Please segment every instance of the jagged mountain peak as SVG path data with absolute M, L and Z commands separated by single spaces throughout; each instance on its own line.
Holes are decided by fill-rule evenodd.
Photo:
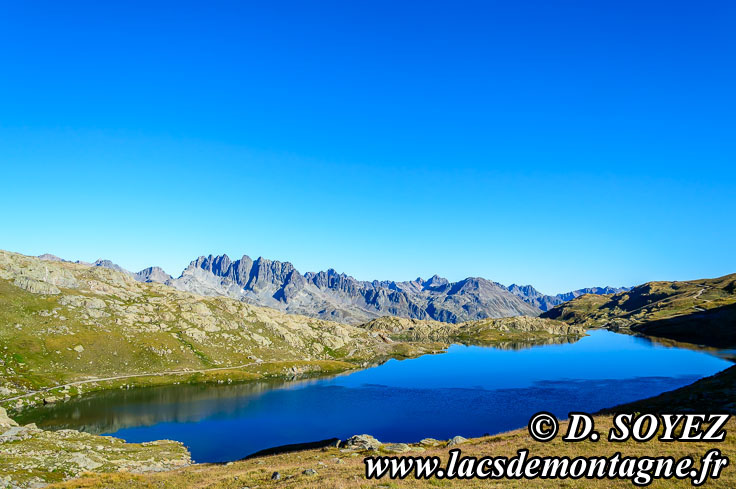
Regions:
M 151 282 L 166 283 L 173 278 L 168 274 L 161 268 L 156 266 L 152 266 L 144 269 L 138 272 L 133 275 L 135 279 L 140 282 L 144 282 L 149 283 Z
M 580 289 L 565 293 L 558 294 L 553 296 L 542 294 L 530 285 L 520 285 L 512 284 L 506 288 L 513 294 L 518 296 L 528 303 L 537 307 L 546 312 L 555 306 L 571 300 L 582 295 L 586 294 L 605 295 L 617 293 L 622 291 L 631 290 L 627 287 L 616 288 L 607 286 L 605 287 L 596 287 Z
M 424 287 L 428 288 L 439 287 L 449 284 L 449 280 L 440 276 L 436 274 L 426 281 L 422 281 L 421 278 L 417 279 L 417 282 L 421 283 Z
M 511 284 L 507 287 L 482 277 L 470 277 L 454 282 L 436 274 L 426 280 L 420 277 L 407 281 L 382 280 L 362 281 L 332 268 L 317 272 L 299 273 L 292 263 L 273 260 L 260 256 L 254 260 L 246 254 L 234 261 L 225 253 L 218 255 L 202 255 L 191 262 L 176 280 L 159 267 L 149 267 L 133 274 L 109 260 L 99 259 L 93 263 L 79 262 L 89 266 L 107 267 L 125 273 L 142 282 L 161 282 L 179 289 L 206 295 L 222 295 L 291 312 L 349 323 L 359 323 L 386 315 L 420 319 L 432 319 L 449 322 L 518 315 L 536 315 L 555 306 L 584 294 L 611 294 L 623 291 L 629 288 L 597 287 L 582 289 L 552 296 L 542 294 L 530 285 Z M 45 254 L 38 258 L 50 261 L 65 261 L 55 255 Z
M 47 253 L 37 256 L 40 260 L 56 262 L 59 262 L 66 261 L 61 258 L 55 255 Z
M 108 259 L 103 259 L 99 258 L 91 266 L 102 267 L 112 269 L 124 273 L 129 274 L 131 273 L 127 270 Z
M 421 319 L 434 319 L 453 322 L 480 318 L 525 315 L 537 315 L 541 311 L 491 281 L 476 276 L 454 284 L 436 274 L 425 282 L 420 277 L 415 281 L 402 282 L 390 281 L 360 281 L 349 275 L 331 268 L 317 272 L 308 272 L 301 275 L 291 263 L 259 257 L 253 262 L 246 254 L 239 260 L 232 261 L 227 255 L 200 257 L 192 262 L 179 279 L 168 281 L 173 287 L 211 295 L 227 295 L 258 304 L 307 315 L 350 323 L 360 323 L 386 314 Z

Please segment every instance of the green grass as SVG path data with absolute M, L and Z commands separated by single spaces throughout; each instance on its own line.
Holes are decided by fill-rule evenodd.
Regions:
M 609 296 L 585 295 L 557 306 L 540 317 L 564 321 L 570 324 L 588 327 L 606 327 L 624 332 L 630 331 L 658 337 L 724 348 L 736 347 L 736 273 L 724 277 L 681 282 L 650 282 L 636 287 L 629 291 Z
M 9 269 L 15 273 L 32 274 L 40 268 L 71 274 L 79 283 L 78 289 L 61 288 L 60 295 L 33 294 L 14 285 L 12 277 L 0 278 L 0 406 L 17 410 L 55 392 L 44 393 L 25 398 L 21 403 L 2 401 L 27 392 L 85 380 L 125 375 L 151 375 L 122 380 L 102 381 L 72 389 L 70 394 L 126 385 L 159 385 L 167 382 L 216 381 L 228 380 L 222 371 L 195 374 L 153 375 L 170 371 L 215 369 L 260 362 L 259 366 L 231 374 L 231 381 L 242 381 L 277 375 L 294 376 L 283 365 L 297 366 L 306 375 L 343 371 L 393 358 L 412 357 L 447 346 L 432 344 L 385 344 L 362 329 L 248 305 L 228 298 L 201 297 L 158 284 L 140 284 L 112 270 L 65 263 L 42 263 L 35 259 L 0 251 L 0 277 Z M 103 307 L 92 307 L 91 301 L 101 301 Z

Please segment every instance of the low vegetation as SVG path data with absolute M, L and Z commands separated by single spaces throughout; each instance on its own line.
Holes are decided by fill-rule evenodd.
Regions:
M 256 458 L 224 465 L 202 464 L 164 473 L 144 474 L 140 475 L 127 473 L 105 474 L 91 474 L 51 487 L 70 489 L 92 488 L 127 489 L 196 487 L 214 489 L 271 488 L 311 488 L 318 487 L 327 489 L 364 488 L 406 488 L 447 487 L 480 488 L 494 487 L 513 488 L 543 487 L 588 488 L 631 488 L 633 484 L 627 480 L 590 481 L 586 479 L 546 480 L 440 480 L 436 479 L 420 480 L 410 477 L 403 480 L 366 480 L 363 458 L 370 455 L 402 453 L 406 455 L 439 456 L 444 464 L 448 459 L 448 441 L 426 440 L 416 444 L 384 444 L 375 451 L 355 451 L 334 447 Z M 726 440 L 720 443 L 694 442 L 640 442 L 608 443 L 604 438 L 598 442 L 585 441 L 574 443 L 563 443 L 559 437 L 548 443 L 535 442 L 524 429 L 498 435 L 468 440 L 452 447 L 461 449 L 463 456 L 497 456 L 514 457 L 519 449 L 528 448 L 531 456 L 610 456 L 619 451 L 624 456 L 670 456 L 679 458 L 690 455 L 698 459 L 712 448 L 717 448 L 732 460 L 736 455 L 736 423 L 732 419 L 726 427 L 728 434 Z M 710 481 L 705 487 L 736 488 L 736 472 L 728 466 L 718 480 Z M 692 487 L 689 480 L 654 480 L 650 488 Z M 612 425 L 610 416 L 595 417 L 596 430 L 606 435 Z M 564 434 L 568 425 L 563 421 L 559 430 Z M 278 480 L 271 480 L 275 471 L 279 474 Z
M 414 343 L 396 342 L 360 328 L 281 312 L 251 305 L 228 298 L 198 296 L 158 284 L 141 284 L 125 274 L 106 268 L 85 266 L 71 263 L 50 262 L 0 251 L 0 404 L 14 411 L 36 402 L 57 402 L 69 396 L 100 389 L 182 382 L 223 382 L 246 381 L 276 376 L 294 377 L 338 372 L 367 366 L 392 358 L 414 357 L 423 353 L 441 351 L 446 345 L 434 342 Z
M 93 390 L 182 383 L 243 382 L 274 377 L 300 377 L 333 373 L 375 365 L 389 358 L 405 358 L 442 351 L 450 343 L 488 344 L 503 348 L 520 348 L 533 344 L 575 341 L 590 327 L 604 327 L 718 346 L 736 344 L 732 336 L 735 274 L 719 279 L 676 283 L 654 282 L 614 296 L 585 296 L 553 309 L 540 318 L 522 317 L 473 321 L 457 324 L 398 318 L 380 318 L 357 327 L 285 313 L 221 297 L 202 297 L 157 283 L 145 284 L 112 269 L 56 262 L 0 251 L 0 404 L 16 414 L 31 403 L 54 403 Z M 263 487 L 448 487 L 457 484 L 446 480 L 365 481 L 362 452 L 332 447 L 256 458 L 224 465 L 190 465 L 189 454 L 180 443 L 167 441 L 133 444 L 69 430 L 46 432 L 33 425 L 18 426 L 0 411 L 0 485 L 31 487 L 54 482 L 54 487 L 163 488 L 193 487 L 224 488 Z M 604 443 L 536 443 L 522 429 L 515 432 L 465 441 L 462 446 L 465 455 L 514 455 L 520 448 L 530 448 L 535 455 L 611 454 L 617 450 L 627 455 L 697 455 L 709 448 L 698 443 L 626 443 L 614 446 Z M 650 400 L 619 407 L 628 410 L 692 409 L 704 405 L 734 411 L 733 368 L 720 374 Z M 383 444 L 379 453 L 410 452 L 447 457 L 447 442 L 427 441 L 419 444 Z M 505 487 L 590 487 L 588 480 L 557 483 L 509 481 L 496 484 Z M 736 481 L 729 470 L 713 487 L 735 487 Z M 655 481 L 652 487 L 688 487 L 689 481 Z M 719 447 L 727 456 L 735 455 L 733 435 Z M 630 481 L 604 481 L 595 487 L 629 487 Z M 462 481 L 463 487 L 488 487 L 488 482 Z M 597 421 L 604 430 L 611 421 L 603 416 Z M 696 329 L 687 321 L 705 317 Z M 280 474 L 279 480 L 271 480 L 274 471 Z
M 392 317 L 379 318 L 359 326 L 370 331 L 378 332 L 395 340 L 413 342 L 438 341 L 513 348 L 545 343 L 575 341 L 585 335 L 585 328 L 578 326 L 570 325 L 560 321 L 523 316 L 478 320 L 454 324 L 435 321 Z
M 116 438 L 105 436 L 97 436 L 72 430 L 44 431 L 32 424 L 20 426 L 7 417 L 4 410 L 0 407 L 0 487 L 39 487 L 50 483 L 63 481 L 88 471 L 107 472 L 124 472 L 136 473 L 169 470 L 191 464 L 189 452 L 180 442 L 166 440 L 137 444 L 130 444 Z
M 736 273 L 718 278 L 676 282 L 651 282 L 635 287 L 629 291 L 607 296 L 585 295 L 560 305 L 542 314 L 542 318 L 560 320 L 572 325 L 587 327 L 604 327 L 625 332 L 629 332 L 722 348 L 736 348 Z

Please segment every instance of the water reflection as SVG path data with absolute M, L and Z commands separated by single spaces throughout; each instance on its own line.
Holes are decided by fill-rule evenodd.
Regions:
M 522 427 L 533 413 L 545 409 L 563 418 L 570 411 L 596 412 L 604 408 L 656 395 L 688 384 L 726 368 L 732 364 L 716 356 L 680 346 L 598 330 L 577 341 L 538 345 L 509 343 L 500 348 L 453 345 L 443 354 L 402 361 L 391 360 L 379 366 L 333 377 L 291 382 L 263 382 L 233 385 L 181 385 L 101 392 L 21 413 L 19 422 L 34 422 L 47 429 L 74 428 L 97 434 L 112 434 L 133 442 L 167 438 L 185 442 L 197 462 L 232 461 L 268 447 L 337 437 L 344 438 L 357 433 L 369 433 L 384 441 L 417 441 L 425 437 L 446 439 L 455 435 L 474 436 Z
M 260 396 L 269 391 L 309 386 L 326 378 L 305 380 L 252 382 L 240 384 L 203 384 L 195 385 L 183 384 L 167 386 L 111 390 L 87 394 L 61 403 L 46 405 L 22 412 L 14 418 L 21 423 L 34 422 L 42 429 L 74 429 L 93 434 L 110 433 L 133 426 L 150 426 L 160 423 L 190 423 L 215 414 L 225 417 L 247 409 L 249 405 L 257 402 Z

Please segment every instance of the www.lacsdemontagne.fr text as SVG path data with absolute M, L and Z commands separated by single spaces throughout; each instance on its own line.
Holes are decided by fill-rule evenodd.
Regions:
M 527 449 L 519 450 L 515 457 L 463 457 L 460 449 L 452 449 L 447 464 L 443 466 L 440 457 L 385 456 L 369 457 L 364 460 L 367 479 L 379 479 L 386 476 L 392 479 L 403 479 L 410 476 L 420 479 L 537 479 L 618 479 L 629 480 L 637 486 L 647 486 L 655 479 L 690 479 L 693 486 L 701 485 L 708 479 L 717 479 L 728 461 L 717 449 L 710 450 L 701 458 L 699 468 L 692 457 L 675 458 L 671 457 L 624 457 L 618 452 L 609 457 L 538 457 L 530 456 Z
M 716 448 L 709 449 L 697 460 L 690 455 L 677 458 L 670 456 L 624 456 L 618 451 L 609 456 L 580 456 L 572 458 L 565 456 L 533 456 L 527 448 L 519 449 L 514 457 L 463 456 L 461 449 L 456 448 L 449 451 L 446 465 L 439 456 L 373 456 L 364 458 L 366 479 L 403 479 L 407 478 L 460 480 L 467 479 L 550 479 L 627 480 L 637 486 L 647 486 L 655 480 L 688 479 L 693 486 L 699 486 L 710 480 L 718 479 L 730 460 Z M 659 432 L 661 442 L 709 441 L 718 443 L 725 439 L 726 432 L 722 429 L 730 415 L 679 414 L 671 415 L 645 415 L 637 416 L 625 414 L 614 416 L 614 427 L 608 435 L 608 442 L 620 442 L 632 439 L 640 442 L 649 441 Z M 562 439 L 572 443 L 588 439 L 596 441 L 601 437 L 595 430 L 592 417 L 584 413 L 570 413 L 568 432 Z M 535 440 L 544 442 L 553 439 L 557 434 L 559 426 L 555 418 L 544 411 L 533 416 L 529 423 L 529 432 Z M 710 423 L 709 429 L 703 429 L 705 421 Z M 665 429 L 659 431 L 660 421 Z

